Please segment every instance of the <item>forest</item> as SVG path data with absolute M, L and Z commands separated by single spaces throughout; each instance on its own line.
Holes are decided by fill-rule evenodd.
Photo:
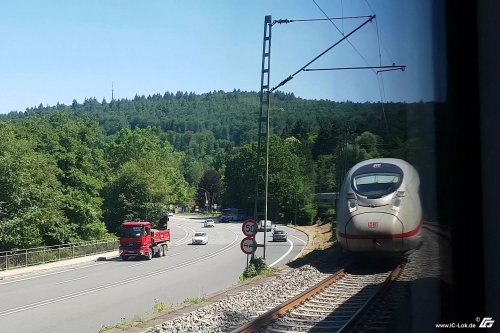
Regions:
M 71 105 L 40 106 L 0 116 L 0 251 L 106 238 L 113 235 L 122 221 L 128 219 L 157 220 L 171 210 L 200 208 L 209 210 L 215 207 L 237 207 L 251 211 L 254 205 L 258 124 L 260 101 L 258 92 L 231 91 L 216 91 L 199 94 L 178 91 L 109 101 L 89 98 L 79 104 L 75 99 Z M 433 131 L 434 103 L 361 103 L 302 99 L 291 94 L 277 91 L 271 96 L 269 168 L 269 215 L 271 219 L 308 225 L 327 214 L 314 203 L 313 193 L 337 192 L 347 171 L 355 162 L 374 157 L 398 157 L 412 162 L 426 176 L 431 167 L 428 156 L 433 154 Z

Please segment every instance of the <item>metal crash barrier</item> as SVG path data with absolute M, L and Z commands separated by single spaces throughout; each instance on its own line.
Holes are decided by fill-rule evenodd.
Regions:
M 48 247 L 41 247 L 26 249 L 19 249 L 8 251 L 0 252 L 0 271 L 2 271 L 53 262 L 81 257 L 118 250 L 119 244 L 118 240 L 113 238 L 113 239 L 66 244 L 57 245 Z

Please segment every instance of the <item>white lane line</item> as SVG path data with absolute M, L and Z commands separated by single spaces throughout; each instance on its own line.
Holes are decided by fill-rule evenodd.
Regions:
M 226 252 L 239 245 L 239 235 L 233 231 L 234 237 L 231 243 L 220 249 L 202 257 L 194 259 L 156 271 L 149 273 L 145 273 L 137 276 L 124 279 L 120 281 L 109 283 L 105 285 L 95 287 L 72 293 L 32 303 L 28 305 L 24 305 L 5 310 L 0 312 L 0 317 L 20 312 L 47 305 L 93 293 L 134 282 L 136 282 L 142 279 L 148 279 L 154 276 L 160 275 L 170 271 L 185 267 L 217 256 L 222 253 Z
M 54 284 L 57 285 L 67 283 L 83 279 L 87 278 L 89 276 L 84 276 L 82 277 L 81 277 L 69 280 L 63 281 L 56 283 Z
M 19 282 L 26 281 L 38 278 L 54 275 L 72 271 L 75 270 L 87 268 L 99 265 L 105 264 L 109 264 L 111 262 L 100 262 L 98 263 L 92 264 L 64 270 L 50 273 L 42 274 L 25 278 L 21 278 L 9 281 L 0 282 L 0 285 L 5 285 L 14 283 Z M 171 245 L 168 246 L 174 247 L 189 243 L 192 241 L 189 238 L 189 233 L 186 231 L 184 236 L 174 244 L 173 240 Z M 189 227 L 183 225 L 178 223 L 174 225 L 181 228 L 186 228 L 194 233 L 196 231 Z M 185 242 L 179 242 L 185 239 L 187 239 Z M 228 228 L 223 228 L 225 229 L 234 232 Z M 173 254 L 169 256 L 174 256 Z
M 292 237 L 300 241 L 306 245 L 307 243 L 307 241 L 301 240 L 303 239 L 296 237 L 298 236 L 290 235 L 290 237 Z
M 184 230 L 186 232 L 184 236 L 180 239 L 175 242 L 175 244 L 170 245 L 173 247 L 174 247 L 189 243 L 190 241 L 191 243 L 191 239 L 189 239 L 189 233 Z M 188 229 L 193 233 L 195 233 L 195 230 L 192 228 L 182 225 L 177 225 L 177 226 L 183 229 Z M 183 240 L 186 239 L 185 241 Z
M 189 233 L 184 230 L 185 226 L 180 224 L 176 224 L 175 226 L 176 226 L 183 230 L 185 233 L 183 237 L 176 241 L 176 243 L 181 242 L 185 239 L 188 238 L 189 234 Z M 173 245 L 171 246 L 175 246 L 177 245 Z
M 111 262 L 99 262 L 99 263 L 73 268 L 55 272 L 38 275 L 30 277 L 22 278 L 10 281 L 0 282 L 0 285 L 4 285 L 18 282 L 30 280 L 42 277 L 54 275 L 72 271 L 91 267 L 105 264 L 109 264 Z
M 290 246 L 287 252 L 282 256 L 274 262 L 268 266 L 272 267 L 287 256 L 292 250 L 294 246 L 292 241 L 288 239 L 287 238 L 287 242 L 291 245 Z
M 145 262 L 142 262 L 134 264 L 127 266 L 127 268 L 130 268 L 146 264 L 147 263 L 149 262 L 147 261 L 143 261 Z
M 301 250 L 297 255 L 292 261 L 293 261 L 300 257 L 303 252 L 305 249 L 308 242 L 309 241 L 305 241 L 300 238 L 297 237 L 293 235 L 289 235 L 292 237 L 293 237 L 298 240 L 302 242 L 303 244 L 304 242 L 304 245 Z
M 177 256 L 183 254 L 181 253 L 177 253 L 173 254 L 168 254 L 165 256 L 169 257 L 172 257 Z

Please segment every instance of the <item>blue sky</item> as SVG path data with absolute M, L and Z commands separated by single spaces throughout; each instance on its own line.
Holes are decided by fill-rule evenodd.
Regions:
M 260 91 L 264 15 L 272 15 L 273 19 L 308 19 L 325 17 L 317 5 L 331 17 L 377 14 L 376 21 L 368 24 L 349 39 L 356 49 L 344 41 L 309 67 L 337 67 L 400 64 L 408 66 L 405 71 L 389 72 L 378 76 L 371 70 L 350 71 L 302 72 L 280 89 L 306 99 L 328 99 L 338 101 L 426 101 L 443 99 L 445 88 L 439 79 L 443 67 L 439 56 L 443 43 L 437 30 L 433 0 L 263 0 L 244 1 L 224 0 L 145 0 L 20 0 L 1 2 L 0 7 L 0 113 L 23 111 L 28 107 L 60 103 L 69 104 L 75 99 L 80 102 L 89 97 L 110 100 L 112 83 L 115 98 L 132 98 L 136 95 L 183 91 L 202 93 L 217 90 Z M 334 21 L 337 27 L 328 21 L 274 25 L 272 29 L 271 86 L 275 86 L 341 38 L 340 30 L 347 33 L 364 21 L 354 20 Z

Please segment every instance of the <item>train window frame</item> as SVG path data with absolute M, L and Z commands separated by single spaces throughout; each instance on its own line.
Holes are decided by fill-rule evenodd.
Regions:
M 369 198 L 379 198 L 393 193 L 399 189 L 402 183 L 404 176 L 403 172 L 385 172 L 378 170 L 376 172 L 372 172 L 358 173 L 354 174 L 351 178 L 351 186 L 354 192 L 362 196 Z M 359 185 L 371 185 L 374 184 L 387 184 L 385 190 L 372 193 L 370 191 L 366 191 L 359 188 Z M 397 182 L 380 182 L 376 181 L 377 177 L 398 177 Z M 371 177 L 375 178 L 373 182 L 364 183 L 360 184 L 358 181 L 361 179 L 367 179 Z

